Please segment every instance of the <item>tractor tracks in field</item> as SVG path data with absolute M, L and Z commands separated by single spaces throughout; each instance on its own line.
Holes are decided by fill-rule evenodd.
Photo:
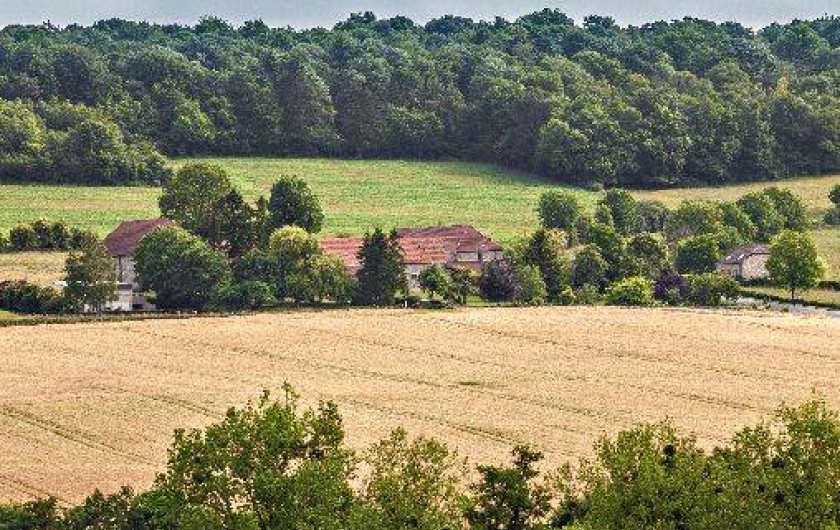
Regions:
M 7 475 L 0 473 L 0 483 L 7 485 L 12 489 L 34 499 L 51 498 L 56 500 L 61 506 L 68 507 L 72 506 L 72 503 L 50 491 L 43 489 L 23 480 Z
M 82 430 L 64 425 L 57 422 L 9 405 L 1 405 L 0 414 L 11 419 L 48 432 L 56 436 L 85 447 L 123 458 L 132 462 L 155 467 L 156 463 L 144 457 L 100 440 L 96 437 Z

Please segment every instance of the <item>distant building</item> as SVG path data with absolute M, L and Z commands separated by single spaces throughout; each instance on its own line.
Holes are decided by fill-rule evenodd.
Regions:
M 135 272 L 134 253 L 141 239 L 155 230 L 173 225 L 173 221 L 163 218 L 154 219 L 127 221 L 122 223 L 104 239 L 104 244 L 114 261 L 117 283 L 117 300 L 107 303 L 106 309 L 112 311 L 150 310 L 154 308 L 139 291 L 139 283 Z
M 717 268 L 718 271 L 739 279 L 749 280 L 765 278 L 769 276 L 766 265 L 770 255 L 770 249 L 765 245 L 748 245 L 734 249 L 718 263 Z
M 406 228 L 397 230 L 400 246 L 403 251 L 406 276 L 411 289 L 419 289 L 419 276 L 423 269 L 433 265 L 439 265 L 450 269 L 457 268 L 465 268 L 479 272 L 486 263 L 502 259 L 503 255 L 503 248 L 471 226 L 464 225 L 418 228 Z M 364 241 L 361 237 L 337 237 L 321 240 L 321 247 L 328 254 L 341 257 L 352 274 L 356 274 L 361 266 L 358 259 L 358 254 Z

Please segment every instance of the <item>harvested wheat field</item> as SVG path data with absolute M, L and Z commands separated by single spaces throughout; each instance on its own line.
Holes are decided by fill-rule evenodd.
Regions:
M 738 428 L 764 419 L 783 402 L 796 403 L 817 396 L 840 408 L 840 319 L 766 313 L 604 308 L 539 308 L 531 309 L 476 309 L 442 312 L 356 310 L 253 315 L 242 317 L 0 329 L 0 502 L 50 494 L 64 501 L 78 501 L 97 487 L 110 492 L 125 483 L 143 489 L 163 467 L 173 428 L 202 426 L 219 418 L 226 408 L 258 396 L 262 388 L 278 389 L 285 380 L 293 384 L 309 405 L 320 398 L 338 401 L 345 419 L 350 445 L 361 448 L 398 426 L 445 440 L 474 462 L 502 461 L 515 443 L 530 442 L 544 450 L 551 466 L 589 454 L 597 436 L 639 423 L 668 419 L 706 444 L 725 441 Z

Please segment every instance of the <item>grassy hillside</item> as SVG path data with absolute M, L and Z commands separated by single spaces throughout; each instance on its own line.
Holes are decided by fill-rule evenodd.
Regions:
M 469 222 L 505 244 L 534 228 L 537 224 L 536 205 L 540 193 L 558 186 L 528 174 L 506 171 L 490 165 L 450 162 L 356 161 L 309 159 L 211 158 L 172 161 L 176 167 L 195 160 L 220 164 L 228 170 L 239 187 L 250 200 L 268 193 L 273 182 L 281 175 L 297 175 L 307 180 L 321 199 L 326 215 L 325 235 L 360 234 L 376 225 L 386 227 Z M 104 235 L 123 219 L 157 216 L 158 188 L 124 187 L 110 188 L 0 185 L 0 230 L 6 231 L 18 223 L 39 218 L 62 219 L 75 226 L 90 228 Z M 728 187 L 637 192 L 636 197 L 660 200 L 672 207 L 685 197 L 733 200 L 749 191 L 766 187 L 763 182 Z M 840 182 L 840 175 L 782 181 L 774 184 L 791 189 L 803 198 L 815 219 L 828 208 L 827 193 L 831 186 Z M 840 275 L 840 229 L 819 229 L 814 234 L 821 251 L 831 265 L 833 278 Z M 590 207 L 597 199 L 597 194 L 581 190 L 574 191 Z

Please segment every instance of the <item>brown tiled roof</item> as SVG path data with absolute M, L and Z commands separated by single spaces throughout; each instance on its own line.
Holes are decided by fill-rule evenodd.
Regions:
M 327 254 L 341 258 L 349 270 L 353 273 L 357 272 L 360 267 L 358 257 L 358 253 L 363 243 L 363 238 L 355 237 L 338 237 L 334 238 L 327 238 L 320 241 L 320 245 L 323 251 Z
M 105 238 L 104 243 L 110 255 L 116 257 L 129 256 L 133 254 L 141 239 L 152 231 L 168 226 L 173 225 L 174 221 L 164 218 L 128 221 L 123 222 L 112 232 Z
M 406 264 L 420 265 L 445 264 L 453 262 L 455 254 L 459 252 L 502 251 L 502 247 L 470 226 L 464 225 L 440 226 L 424 228 L 404 228 L 397 231 Z M 346 238 L 328 238 L 321 241 L 321 247 L 328 254 L 340 257 L 352 272 L 356 272 L 360 266 L 357 255 L 364 239 L 355 237 Z
M 742 246 L 732 250 L 720 262 L 721 265 L 739 265 L 748 257 L 759 254 L 770 254 L 769 248 L 765 245 L 755 244 L 757 245 L 752 245 Z

